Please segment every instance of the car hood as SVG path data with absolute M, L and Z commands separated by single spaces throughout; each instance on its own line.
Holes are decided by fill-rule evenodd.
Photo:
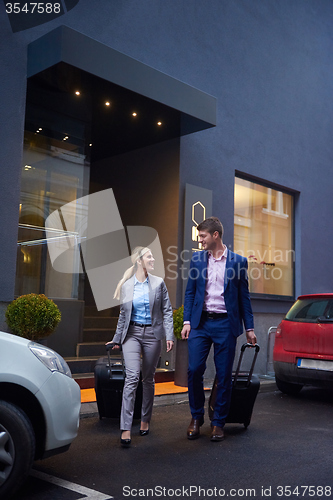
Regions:
M 33 353 L 28 347 L 31 342 L 27 339 L 23 338 L 0 331 L 0 382 L 18 384 L 26 388 L 31 392 L 35 394 L 51 375 L 50 371 Z

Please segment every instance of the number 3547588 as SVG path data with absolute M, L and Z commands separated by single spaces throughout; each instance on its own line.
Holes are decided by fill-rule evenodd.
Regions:
M 35 14 L 33 13 L 41 14 L 45 13 L 50 14 L 54 13 L 57 14 L 61 13 L 61 3 L 34 3 L 32 2 L 26 3 L 21 7 L 21 3 L 15 2 L 13 3 L 6 3 L 6 10 L 7 14 L 18 14 L 22 13 L 27 14 Z
M 332 486 L 298 486 L 294 487 L 288 486 L 277 486 L 277 497 L 291 497 L 295 496 L 304 497 L 331 497 L 332 491 Z

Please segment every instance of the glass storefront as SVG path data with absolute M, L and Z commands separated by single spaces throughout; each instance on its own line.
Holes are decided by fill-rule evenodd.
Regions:
M 294 260 L 295 256 L 294 245 L 294 213 L 293 209 L 294 199 L 291 194 L 237 177 L 235 181 L 234 208 L 234 251 L 248 258 L 249 270 L 249 282 L 250 292 L 254 294 L 266 294 L 278 296 L 293 297 L 294 293 Z
M 48 253 L 45 231 L 45 221 L 50 214 L 66 204 L 89 193 L 89 173 L 90 169 L 88 128 L 83 120 L 76 117 L 69 102 L 64 102 L 62 90 L 57 83 L 44 80 L 42 75 L 28 81 L 27 102 L 21 186 L 17 257 L 17 266 L 15 296 L 27 293 L 45 293 L 48 297 L 79 299 L 79 287 L 80 277 L 78 273 L 79 263 L 73 262 L 73 273 L 57 273 L 52 267 Z M 63 230 L 56 228 L 47 228 L 51 234 L 52 244 L 56 244 L 59 238 L 71 238 L 75 243 L 76 231 L 67 231 L 64 226 Z

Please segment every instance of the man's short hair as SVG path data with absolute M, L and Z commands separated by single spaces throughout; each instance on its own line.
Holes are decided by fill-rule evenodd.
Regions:
M 223 234 L 223 226 L 220 220 L 216 217 L 209 217 L 202 222 L 197 226 L 197 230 L 200 231 L 206 231 L 212 235 L 217 230 L 222 240 Z

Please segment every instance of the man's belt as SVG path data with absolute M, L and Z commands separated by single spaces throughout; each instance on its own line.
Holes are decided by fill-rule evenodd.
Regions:
M 229 317 L 227 313 L 220 313 L 207 311 L 203 311 L 202 314 L 206 319 L 221 319 Z
M 130 325 L 131 325 L 139 327 L 150 327 L 153 325 L 151 324 L 142 324 L 134 321 L 130 321 Z

